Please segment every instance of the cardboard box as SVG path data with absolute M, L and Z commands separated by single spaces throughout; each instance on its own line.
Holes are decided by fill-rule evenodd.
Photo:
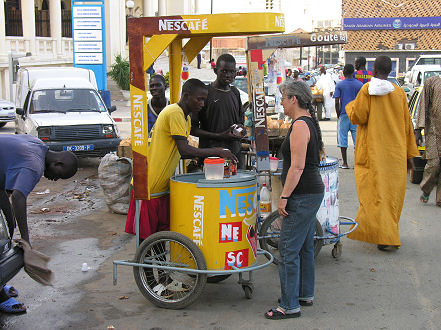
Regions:
M 120 157 L 124 157 L 132 159 L 132 150 L 131 146 L 123 146 L 119 145 L 117 149 L 117 156 Z

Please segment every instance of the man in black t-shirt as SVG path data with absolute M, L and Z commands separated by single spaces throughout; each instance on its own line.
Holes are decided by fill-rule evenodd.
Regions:
M 192 116 L 192 127 L 191 134 L 199 137 L 199 148 L 220 147 L 229 149 L 239 159 L 239 168 L 243 168 L 243 157 L 241 154 L 241 138 L 247 133 L 243 127 L 244 121 L 244 113 L 238 89 L 232 85 L 236 75 L 236 62 L 233 56 L 229 54 L 222 54 L 218 59 L 214 71 L 217 77 L 215 81 L 208 86 L 208 96 L 204 107 L 197 116 Z M 232 125 L 239 125 L 242 129 L 242 136 L 236 136 L 233 132 Z

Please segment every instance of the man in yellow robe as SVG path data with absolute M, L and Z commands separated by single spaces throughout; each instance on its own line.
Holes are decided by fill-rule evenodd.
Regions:
M 355 100 L 346 106 L 346 110 L 351 123 L 358 125 L 355 153 L 355 176 L 358 196 L 360 204 L 356 219 L 360 226 L 353 232 L 347 236 L 352 239 L 377 244 L 380 251 L 394 247 L 397 248 L 401 245 L 398 225 L 404 201 L 407 178 L 407 168 L 412 165 L 410 159 L 418 154 L 406 98 L 403 89 L 387 81 L 387 77 L 391 71 L 392 67 L 391 59 L 386 56 L 378 56 L 374 63 L 373 73 L 374 77 L 362 87 Z

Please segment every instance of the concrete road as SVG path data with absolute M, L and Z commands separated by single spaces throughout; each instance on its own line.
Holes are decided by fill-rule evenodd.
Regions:
M 432 198 L 427 205 L 421 205 L 418 199 L 420 191 L 417 185 L 408 184 L 405 203 L 400 223 L 400 231 L 403 246 L 399 251 L 389 253 L 378 251 L 375 246 L 343 238 L 343 254 L 338 260 L 331 257 L 331 246 L 324 246 L 316 260 L 316 298 L 313 307 L 302 307 L 302 316 L 298 319 L 271 321 L 264 319 L 263 313 L 276 305 L 280 292 L 277 268 L 273 265 L 255 273 L 254 299 L 246 300 L 235 275 L 218 284 L 207 284 L 202 297 L 187 309 L 177 311 L 159 309 L 146 300 L 138 290 L 130 267 L 118 267 L 118 285 L 112 286 L 112 260 L 133 258 L 135 243 L 133 237 L 124 233 L 125 216 L 110 213 L 105 206 L 97 178 L 98 160 L 82 160 L 80 172 L 69 181 L 55 183 L 42 179 L 29 198 L 29 219 L 33 246 L 52 257 L 50 267 L 54 270 L 56 279 L 53 287 L 44 287 L 34 282 L 22 270 L 10 283 L 20 291 L 19 300 L 28 306 L 28 313 L 21 316 L 1 315 L 0 321 L 9 329 L 106 329 L 111 325 L 118 329 L 352 329 L 439 329 L 441 320 L 441 295 L 439 234 L 441 230 L 441 210 L 435 206 Z M 355 218 L 358 205 L 353 169 L 339 171 L 339 184 L 340 214 Z M 340 153 L 336 146 L 336 119 L 330 122 L 321 122 L 328 155 L 339 157 Z M 82 262 L 87 262 L 91 268 L 87 273 L 80 272 Z M 348 148 L 349 162 L 353 166 L 353 148 Z M 9 124 L 0 133 L 8 132 Z M 42 211 L 43 207 L 49 208 L 47 212 Z

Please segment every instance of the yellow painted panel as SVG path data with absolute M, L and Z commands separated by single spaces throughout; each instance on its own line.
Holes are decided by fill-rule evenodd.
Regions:
M 212 37 L 210 36 L 204 36 L 202 37 L 193 37 L 186 43 L 184 47 L 184 51 L 186 55 L 189 62 L 190 63 L 205 46 L 208 42 L 209 43 Z
M 169 75 L 170 93 L 170 103 L 178 103 L 180 96 L 181 75 L 182 61 L 182 39 L 176 39 L 171 42 L 169 49 L 169 69 L 170 77 Z
M 147 157 L 148 137 L 148 120 L 147 99 L 146 92 L 131 85 L 130 86 L 131 112 L 132 145 L 132 150 L 146 157 Z
M 252 266 L 256 260 L 257 237 L 256 226 L 257 203 L 256 184 L 236 187 L 206 188 L 197 188 L 196 183 L 180 182 L 171 179 L 170 184 L 170 230 L 184 235 L 191 239 L 201 250 L 205 258 L 208 270 L 219 270 Z
M 148 17 L 133 19 L 133 24 L 140 28 L 140 30 L 145 31 L 145 36 L 171 34 L 179 34 L 186 38 L 192 35 L 206 35 L 217 36 L 257 34 L 285 32 L 285 21 L 283 13 L 229 13 L 227 14 L 189 15 L 161 17 Z
M 169 34 L 165 35 L 156 35 L 152 36 L 148 42 L 144 43 L 143 52 L 144 66 L 144 71 L 146 71 L 162 53 L 177 36 L 176 34 Z

